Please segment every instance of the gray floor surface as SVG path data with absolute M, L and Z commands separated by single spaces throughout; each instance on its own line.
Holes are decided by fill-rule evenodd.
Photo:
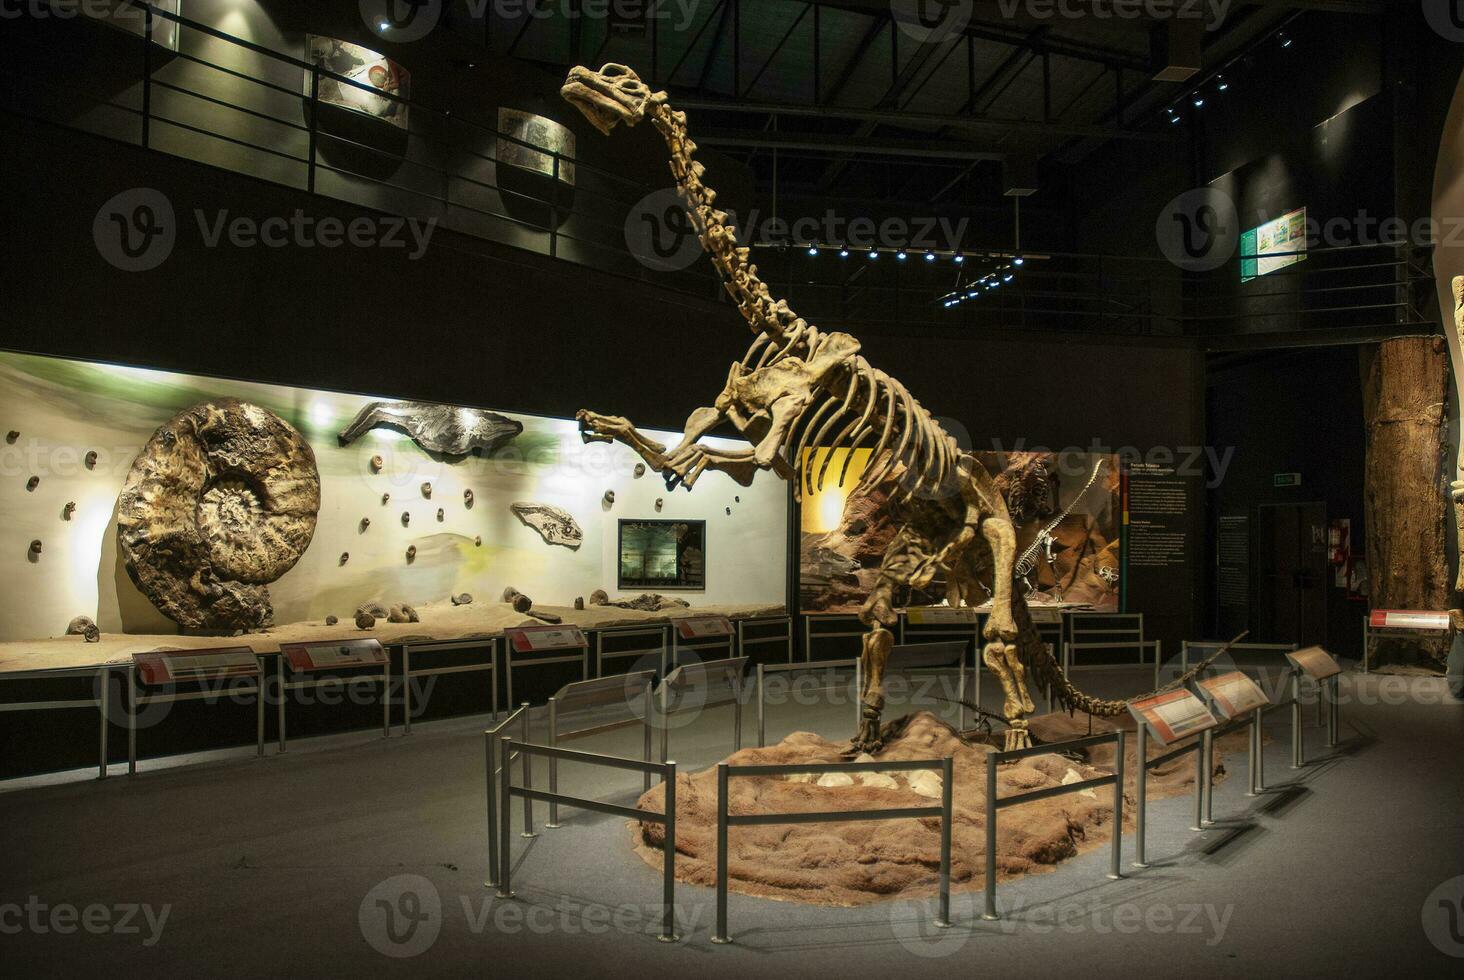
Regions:
M 1107 880 L 1107 849 L 998 888 L 1000 922 L 981 921 L 980 891 L 954 895 L 952 930 L 934 929 L 932 903 L 892 901 L 849 910 L 730 896 L 731 946 L 712 945 L 714 902 L 711 889 L 678 887 L 679 944 L 659 943 L 661 878 L 632 852 L 623 818 L 565 811 L 562 826 L 525 841 L 514 826 L 513 900 L 496 900 L 485 879 L 482 718 L 416 725 L 411 737 L 336 736 L 293 743 L 288 753 L 257 760 L 246 752 L 147 764 L 136 778 L 63 775 L 0 785 L 0 959 L 8 976 L 464 976 L 764 976 L 784 977 L 1017 976 L 1035 972 L 1097 977 L 1187 973 L 1259 976 L 1464 976 L 1464 705 L 1448 700 L 1435 680 L 1346 676 L 1340 747 L 1328 751 L 1313 712 L 1306 712 L 1307 767 L 1289 769 L 1289 714 L 1272 713 L 1266 757 L 1268 793 L 1247 799 L 1244 754 L 1226 759 L 1232 775 L 1215 789 L 1216 827 L 1193 834 L 1188 797 L 1153 802 L 1149 809 L 1148 870 L 1132 870 L 1133 839 L 1125 840 L 1124 880 Z M 672 755 L 684 768 L 701 769 L 725 755 L 732 711 L 715 707 L 672 735 Z M 846 738 L 854 709 L 782 703 L 768 708 L 769 741 L 800 727 Z M 638 795 L 639 776 L 565 765 L 560 790 L 628 804 Z M 579 743 L 596 751 L 638 755 L 639 733 L 625 729 Z M 1093 673 L 1082 680 L 1095 694 L 1134 690 L 1135 677 Z M 743 721 L 748 742 L 757 738 L 751 710 Z

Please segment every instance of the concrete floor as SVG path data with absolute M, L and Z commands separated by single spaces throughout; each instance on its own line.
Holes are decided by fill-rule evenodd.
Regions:
M 631 852 L 624 819 L 566 811 L 562 828 L 514 842 L 514 901 L 499 901 L 486 889 L 481 719 L 417 725 L 409 738 L 350 735 L 292 743 L 289 753 L 257 760 L 248 754 L 151 764 L 135 779 L 62 776 L 0 785 L 5 854 L 0 863 L 0 956 L 7 975 L 426 976 L 491 972 L 554 977 L 665 974 L 884 977 L 901 975 L 1016 976 L 1035 970 L 1102 977 L 1175 972 L 1269 976 L 1461 975 L 1464 934 L 1455 939 L 1440 900 L 1464 903 L 1464 713 L 1431 679 L 1345 677 L 1342 746 L 1328 754 L 1319 728 L 1307 728 L 1308 767 L 1290 771 L 1287 713 L 1276 711 L 1269 730 L 1267 795 L 1246 799 L 1244 755 L 1226 760 L 1234 776 L 1216 786 L 1214 829 L 1191 833 L 1188 797 L 1151 803 L 1148 870 L 1131 871 L 1132 839 L 1127 840 L 1124 880 L 1106 880 L 1107 849 L 999 888 L 1000 922 L 980 921 L 980 892 L 956 893 L 953 930 L 932 930 L 930 903 L 888 902 L 856 909 L 831 909 L 731 896 L 732 947 L 710 944 L 715 905 L 710 889 L 678 886 L 680 944 L 658 944 L 660 876 Z M 726 750 L 731 711 L 714 708 L 673 736 L 672 755 L 689 769 L 713 764 Z M 770 742 L 799 726 L 842 737 L 850 729 L 853 707 L 814 709 L 783 704 L 769 710 Z M 639 793 L 639 776 L 564 766 L 560 789 L 628 803 Z M 595 751 L 638 753 L 638 733 L 625 729 L 581 745 Z M 1137 678 L 1093 673 L 1082 684 L 1097 694 L 1134 690 Z

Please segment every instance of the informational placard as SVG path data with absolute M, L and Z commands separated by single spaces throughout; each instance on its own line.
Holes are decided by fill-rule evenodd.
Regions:
M 558 122 L 536 114 L 500 106 L 498 116 L 498 160 L 503 163 L 551 176 L 557 175 L 560 180 L 572 187 L 575 183 L 575 134 Z
M 712 637 L 729 636 L 735 631 L 729 619 L 721 616 L 697 616 L 676 619 L 675 625 L 680 637 L 687 640 Z
M 387 661 L 387 652 L 374 637 L 341 641 L 326 641 L 311 643 L 283 644 L 280 649 L 294 671 L 299 672 L 385 665 Z
M 1399 629 L 1446 632 L 1451 628 L 1448 613 L 1441 611 L 1413 610 L 1382 610 L 1371 610 L 1369 617 L 1369 626 L 1374 629 Z
M 969 625 L 977 622 L 978 614 L 975 607 L 929 606 L 927 607 L 911 607 L 906 610 L 907 621 L 914 625 Z
M 1218 722 L 1201 700 L 1188 690 L 1179 689 L 1129 703 L 1129 709 L 1139 724 L 1147 725 L 1150 734 L 1162 744 L 1166 745 L 1217 726 Z
M 1321 647 L 1310 647 L 1285 654 L 1288 660 L 1295 666 L 1314 680 L 1321 681 L 1340 674 L 1343 668 Z
M 1306 225 L 1306 209 L 1302 207 L 1242 233 L 1240 239 L 1241 281 L 1245 282 L 1290 266 L 1304 260 L 1307 248 Z
M 585 636 L 576 626 L 553 626 L 547 625 L 536 627 L 518 627 L 505 630 L 505 635 L 512 651 L 520 653 L 533 653 L 559 650 L 584 649 L 588 646 Z
M 148 652 L 134 655 L 135 668 L 145 685 L 159 685 L 243 677 L 253 677 L 261 675 L 261 667 L 257 655 L 248 647 L 231 647 L 205 650 Z
M 1269 700 L 1262 689 L 1247 675 L 1240 671 L 1232 671 L 1224 674 L 1199 681 L 1196 685 L 1199 692 L 1224 719 L 1230 720 L 1269 704 Z

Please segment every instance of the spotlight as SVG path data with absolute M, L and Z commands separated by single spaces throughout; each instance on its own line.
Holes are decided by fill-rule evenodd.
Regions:
M 1203 107 L 1205 103 L 1204 97 L 1197 95 L 1192 99 L 1192 104 L 1194 108 L 1198 109 Z
M 810 246 L 807 250 L 807 254 L 811 256 L 815 256 L 818 254 L 818 250 L 815 246 Z
M 929 262 L 934 261 L 936 257 L 933 252 L 927 252 L 924 257 L 925 261 Z
M 1277 36 L 1280 42 L 1281 48 L 1289 48 L 1292 44 L 1292 40 L 1286 32 L 1282 31 Z
M 868 258 L 871 260 L 876 260 L 879 256 L 878 250 L 872 249 L 868 253 Z
M 1014 274 L 1010 273 L 1006 273 L 1002 278 L 1002 282 L 1009 282 L 1013 280 Z
M 838 254 L 840 258 L 845 258 L 849 257 L 850 253 L 847 248 L 841 248 Z
M 377 25 L 379 30 L 383 32 L 390 30 L 391 24 L 388 20 L 382 19 Z
M 1217 76 L 1216 83 L 1217 91 L 1224 92 L 1228 90 L 1230 83 L 1221 76 Z
M 972 290 L 967 293 L 968 298 L 974 298 L 978 295 L 978 291 Z
M 1016 266 L 1020 266 L 1024 264 L 1024 258 L 1020 255 L 1013 258 L 1012 264 Z
M 904 261 L 907 257 L 907 252 L 901 250 L 896 253 L 897 260 Z
M 953 261 L 957 264 L 962 264 L 964 261 L 964 257 L 961 253 L 954 256 Z
M 1181 122 L 1181 117 L 1171 111 L 1169 118 L 1169 122 L 1172 124 L 1177 124 Z

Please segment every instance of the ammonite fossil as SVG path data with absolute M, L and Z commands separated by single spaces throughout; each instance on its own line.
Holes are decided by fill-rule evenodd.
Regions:
M 273 615 L 267 586 L 293 567 L 311 543 L 320 504 L 320 480 L 313 451 L 299 433 L 280 417 L 255 405 L 229 398 L 191 406 L 158 429 L 134 462 L 118 501 L 118 547 L 130 579 L 163 614 L 185 627 L 201 629 L 257 629 L 272 625 Z

